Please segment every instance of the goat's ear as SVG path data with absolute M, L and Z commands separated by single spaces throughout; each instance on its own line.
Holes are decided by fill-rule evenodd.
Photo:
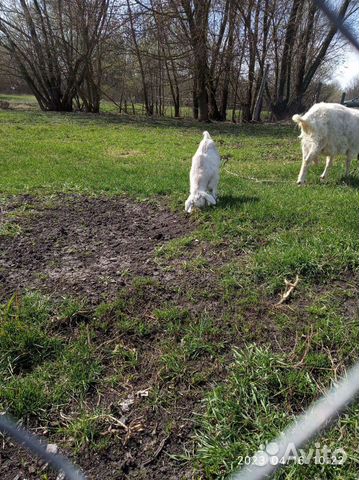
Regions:
M 203 195 L 204 197 L 210 205 L 214 205 L 216 204 L 216 200 L 215 199 L 212 195 L 207 193 L 208 192 L 203 192 Z

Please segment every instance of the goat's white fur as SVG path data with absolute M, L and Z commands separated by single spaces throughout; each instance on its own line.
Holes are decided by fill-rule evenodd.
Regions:
M 192 164 L 190 172 L 190 194 L 185 203 L 185 208 L 186 212 L 190 213 L 194 207 L 201 208 L 210 205 L 216 205 L 217 190 L 219 179 L 220 156 L 214 143 L 209 133 L 206 130 L 203 134 L 203 138 L 195 154 L 192 159 Z
M 317 163 L 321 154 L 326 155 L 326 166 L 321 176 L 321 180 L 325 180 L 328 174 L 329 169 L 332 165 L 334 156 L 341 154 L 346 154 L 346 177 L 350 172 L 350 167 L 353 157 L 357 156 L 359 152 L 359 111 L 334 103 L 319 103 L 314 105 L 303 115 L 294 115 L 291 119 L 301 127 L 301 135 L 298 137 L 301 139 L 303 159 L 297 183 L 301 185 L 305 183 L 309 167 L 312 162 Z

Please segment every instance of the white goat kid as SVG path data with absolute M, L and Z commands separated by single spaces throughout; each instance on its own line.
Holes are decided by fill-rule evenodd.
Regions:
M 202 208 L 208 205 L 216 205 L 217 188 L 219 180 L 220 156 L 214 143 L 209 133 L 206 130 L 203 134 L 203 138 L 195 154 L 192 159 L 192 164 L 190 172 L 190 194 L 185 203 L 185 208 L 186 212 L 190 213 L 194 207 Z
M 318 163 L 320 154 L 327 155 L 325 168 L 321 176 L 321 180 L 325 180 L 329 170 L 333 162 L 334 156 L 341 154 L 346 154 L 346 177 L 350 172 L 351 161 L 359 152 L 359 111 L 344 106 L 339 104 L 319 103 L 312 106 L 303 116 L 295 115 L 291 118 L 301 127 L 301 136 L 302 152 L 303 156 L 301 169 L 298 178 L 297 183 L 301 185 L 305 183 L 309 167 L 312 162 Z

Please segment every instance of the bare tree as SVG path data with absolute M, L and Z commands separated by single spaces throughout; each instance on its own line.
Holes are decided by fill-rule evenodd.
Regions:
M 303 110 L 313 101 L 319 80 L 332 64 L 335 54 L 344 42 L 311 0 L 67 0 L 0 0 L 0 47 L 6 50 L 9 60 L 7 68 L 24 78 L 44 110 L 70 110 L 74 107 L 93 112 L 99 111 L 101 95 L 113 100 L 121 112 L 137 113 L 140 107 L 145 115 L 164 115 L 168 106 L 173 104 L 175 117 L 180 116 L 180 106 L 192 107 L 193 116 L 201 121 L 226 120 L 228 107 L 232 109 L 232 120 L 236 120 L 236 111 L 240 108 L 243 121 L 260 121 L 262 109 L 266 107 L 277 118 L 284 118 L 296 111 Z M 334 0 L 339 15 L 348 17 L 355 8 L 355 0 Z
M 174 0 L 169 0 L 173 9 L 177 13 L 183 32 L 191 47 L 192 62 L 194 111 L 196 112 L 198 104 L 198 117 L 199 121 L 209 121 L 208 88 L 209 69 L 208 66 L 208 41 L 207 37 L 208 31 L 208 22 L 211 3 L 211 0 L 181 0 L 178 2 Z
M 0 2 L 0 43 L 15 61 L 18 70 L 35 96 L 42 110 L 72 111 L 73 101 L 77 94 L 85 101 L 85 108 L 91 111 L 99 111 L 98 91 L 99 87 L 100 45 L 107 23 L 109 0 L 68 0 L 65 5 L 64 0 L 16 0 L 12 2 Z
M 292 0 L 291 9 L 286 29 L 283 51 L 281 57 L 279 80 L 271 108 L 277 118 L 283 118 L 299 110 L 304 110 L 303 99 L 315 76 L 327 58 L 327 54 L 333 42 L 338 29 L 334 26 L 329 26 L 325 19 L 323 25 L 323 16 L 310 1 Z M 342 18 L 348 13 L 349 7 L 353 4 L 352 0 L 342 0 L 338 13 Z

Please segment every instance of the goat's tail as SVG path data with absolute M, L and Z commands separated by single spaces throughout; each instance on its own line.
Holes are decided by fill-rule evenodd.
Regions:
M 204 131 L 203 134 L 203 142 L 204 140 L 203 147 L 203 152 L 206 153 L 207 153 L 208 149 L 208 145 L 207 141 L 212 141 L 212 139 L 208 131 Z
M 309 133 L 312 129 L 312 126 L 308 120 L 304 119 L 305 118 L 297 114 L 294 114 L 292 118 L 293 121 L 298 124 L 305 133 Z

